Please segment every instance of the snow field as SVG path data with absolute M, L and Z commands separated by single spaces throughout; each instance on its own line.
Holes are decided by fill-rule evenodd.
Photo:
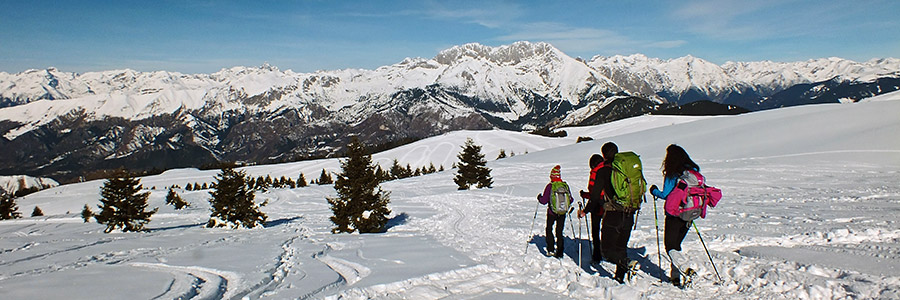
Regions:
M 208 191 L 178 191 L 193 206 L 180 212 L 164 205 L 165 185 L 212 181 L 216 171 L 174 170 L 142 180 L 145 187 L 157 186 L 150 197 L 150 207 L 161 207 L 145 233 L 102 233 L 104 226 L 80 221 L 81 206 L 98 204 L 100 181 L 60 186 L 18 199 L 22 212 L 38 204 L 48 216 L 0 222 L 0 288 L 8 299 L 58 298 L 91 300 L 100 294 L 115 298 L 156 299 L 182 298 L 187 299 L 570 299 L 599 298 L 622 299 L 900 299 L 900 225 L 895 218 L 900 205 L 900 139 L 899 101 L 874 101 L 843 105 L 805 106 L 729 117 L 687 118 L 646 116 L 594 127 L 569 129 L 568 139 L 533 138 L 500 131 L 479 132 L 475 142 L 489 149 L 515 149 L 517 156 L 495 161 L 496 154 L 486 154 L 494 181 L 493 189 L 456 191 L 452 170 L 381 184 L 391 195 L 392 220 L 386 234 L 331 234 L 330 211 L 324 197 L 334 195 L 331 185 L 257 192 L 257 200 L 270 203 L 262 209 L 270 217 L 265 228 L 231 230 L 202 228 L 209 216 Z M 615 266 L 605 262 L 597 269 L 578 265 L 578 219 L 567 220 L 565 256 L 559 260 L 542 254 L 546 206 L 540 206 L 531 232 L 537 194 L 542 191 L 552 167 L 560 163 L 563 177 L 576 193 L 587 186 L 589 157 L 610 139 L 622 150 L 641 154 L 648 183 L 662 184 L 659 168 L 666 144 L 679 143 L 699 163 L 710 184 L 723 189 L 723 200 L 697 223 L 723 281 L 719 283 L 695 231 L 691 231 L 683 243 L 683 254 L 699 271 L 693 289 L 681 290 L 659 280 L 669 270 L 666 259 L 658 264 L 652 198 L 644 205 L 629 243 L 629 256 L 643 265 L 634 282 L 622 286 L 610 278 Z M 274 177 L 302 172 L 310 179 L 316 177 L 324 165 L 339 165 L 333 160 L 245 168 L 251 175 L 270 174 Z M 459 146 L 468 134 L 458 133 L 427 139 L 404 147 L 411 149 L 437 149 L 449 138 Z M 431 155 L 446 159 L 435 150 L 407 156 L 410 162 Z M 525 155 L 514 147 L 528 143 L 540 146 Z M 594 141 L 574 144 L 578 135 L 592 136 Z M 582 260 L 590 261 L 585 240 Z

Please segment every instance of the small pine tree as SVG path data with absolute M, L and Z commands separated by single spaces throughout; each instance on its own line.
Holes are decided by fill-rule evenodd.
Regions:
M 490 188 L 492 184 L 492 179 L 490 175 L 491 170 L 485 166 L 486 162 L 484 156 L 481 152 L 481 146 L 475 144 L 471 138 L 468 138 L 462 150 L 457 156 L 460 161 L 458 164 L 458 172 L 454 179 L 460 190 L 464 190 L 476 184 L 478 188 Z
M 305 187 L 307 186 L 307 182 L 303 173 L 300 173 L 300 175 L 297 181 L 297 186 L 300 187 Z
M 90 222 L 90 218 L 94 216 L 93 212 L 91 211 L 89 206 L 86 203 L 81 213 L 81 215 L 84 221 L 84 223 L 86 223 Z
M 37 206 L 36 205 L 31 215 L 31 217 L 45 216 L 41 209 Z
M 173 189 L 169 189 L 169 190 L 166 197 L 166 204 L 171 205 L 177 210 L 179 210 L 185 208 L 189 206 L 189 203 L 188 203 L 179 196 Z
M 196 192 L 197 191 L 201 190 L 201 185 L 200 187 L 199 183 L 195 182 L 193 188 Z
M 351 233 L 357 230 L 362 233 L 371 233 L 384 232 L 388 220 L 387 216 L 391 213 L 387 206 L 390 202 L 388 193 L 381 190 L 379 181 L 376 177 L 376 168 L 372 161 L 371 156 L 358 138 L 354 137 L 348 146 L 347 160 L 341 161 L 342 173 L 338 174 L 334 187 L 339 197 L 327 199 L 333 213 L 331 220 L 336 226 L 332 229 L 332 233 L 346 232 Z
M 500 149 L 499 152 L 499 156 L 498 154 L 497 160 L 499 160 L 507 157 L 507 156 L 504 149 Z
M 209 188 L 207 183 L 204 182 L 201 187 L 202 190 L 205 190 Z
M 270 184 L 267 183 L 264 177 L 260 176 L 256 179 L 256 189 L 265 191 L 266 190 L 270 187 Z
M 390 173 L 389 173 L 382 168 L 380 164 L 376 164 L 376 170 L 375 168 L 376 177 L 379 182 L 383 182 L 388 181 L 392 179 Z
M 146 209 L 148 205 L 147 201 L 149 197 L 150 193 L 146 192 L 141 193 L 142 187 L 140 183 L 140 179 L 133 177 L 133 175 L 124 170 L 116 173 L 113 178 L 108 178 L 101 188 L 101 205 L 98 205 L 100 212 L 94 216 L 98 223 L 108 225 L 104 232 L 108 233 L 118 228 L 122 228 L 123 232 L 136 231 L 143 231 L 143 226 L 150 221 L 151 216 L 157 212 L 158 208 L 148 211 Z
M 440 167 L 438 171 L 438 172 L 442 172 L 446 170 L 445 169 L 443 165 L 440 165 Z
M 189 183 L 187 183 L 185 189 L 188 191 L 193 191 L 193 185 Z
M 317 181 L 319 185 L 323 185 L 332 184 L 333 182 L 333 178 L 327 173 L 325 169 L 323 169 L 319 179 Z
M 223 227 L 229 224 L 234 228 L 242 226 L 248 228 L 252 228 L 258 225 L 263 225 L 267 218 L 266 214 L 259 210 L 268 203 L 255 204 L 254 200 L 255 196 L 252 190 L 247 187 L 246 181 L 247 176 L 244 171 L 235 171 L 232 167 L 227 167 L 222 169 L 216 177 L 217 181 L 214 190 L 208 193 L 213 197 L 209 200 L 212 213 L 206 227 Z
M 394 159 L 391 167 L 390 168 L 390 174 L 393 179 L 401 179 L 406 177 L 405 174 L 405 170 L 400 165 L 398 160 Z
M 0 191 L 0 220 L 5 220 L 21 218 L 21 214 L 18 210 L 18 208 L 13 195 Z
M 432 162 L 431 164 L 430 162 L 430 165 L 428 169 L 428 174 L 436 173 L 437 171 L 437 170 Z

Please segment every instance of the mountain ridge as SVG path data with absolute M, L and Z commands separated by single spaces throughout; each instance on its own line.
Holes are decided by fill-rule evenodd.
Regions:
M 13 153 L 1 159 L 0 174 L 68 177 L 79 176 L 78 172 L 125 166 L 146 169 L 198 166 L 223 161 L 263 163 L 339 155 L 347 133 L 357 134 L 368 144 L 387 144 L 401 140 L 424 138 L 451 131 L 498 128 L 518 131 L 569 125 L 590 125 L 653 112 L 702 100 L 754 110 L 810 103 L 850 102 L 899 89 L 900 59 L 887 58 L 861 63 L 835 58 L 793 63 L 727 63 L 721 66 L 693 56 L 664 60 L 641 55 L 574 58 L 547 43 L 520 42 L 494 47 L 473 43 L 448 48 L 432 58 L 411 58 L 373 70 L 351 69 L 297 73 L 267 64 L 257 67 L 231 67 L 209 74 L 184 74 L 164 71 L 140 72 L 128 69 L 76 74 L 51 68 L 11 74 L 0 72 L 0 107 L 0 136 L 0 150 Z

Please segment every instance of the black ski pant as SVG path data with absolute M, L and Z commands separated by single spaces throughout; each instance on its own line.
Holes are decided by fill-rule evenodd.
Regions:
M 666 215 L 664 233 L 664 242 L 666 253 L 668 254 L 670 250 L 682 251 L 681 244 L 689 231 L 692 222 L 682 220 L 681 218 L 669 215 Z M 680 276 L 680 272 L 673 263 L 671 265 L 670 278 L 673 282 L 677 281 Z
M 563 232 L 565 224 L 566 215 L 559 215 L 552 213 L 548 212 L 547 216 L 546 229 L 546 246 L 549 251 L 554 251 L 554 249 L 559 250 L 555 253 L 564 253 L 564 239 Z M 554 236 L 554 223 L 556 224 L 555 229 L 555 239 Z
M 592 251 L 593 249 L 592 258 L 593 261 L 599 262 L 603 260 L 601 240 L 600 237 L 601 226 L 601 222 L 603 215 L 598 213 L 591 213 L 590 221 L 591 225 L 591 229 Z
M 634 225 L 635 212 L 611 211 L 607 210 L 602 220 L 601 236 L 602 252 L 608 261 L 617 265 L 615 279 L 621 282 L 624 278 L 629 260 L 627 256 L 627 244 Z
M 664 243 L 666 252 L 673 249 L 678 251 L 682 251 L 681 244 L 689 231 L 691 222 L 685 221 L 678 217 L 667 215 L 666 214 L 664 232 Z

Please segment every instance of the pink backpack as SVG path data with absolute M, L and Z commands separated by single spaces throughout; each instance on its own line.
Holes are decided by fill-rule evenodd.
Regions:
M 699 172 L 692 170 L 686 170 L 680 177 L 676 186 L 667 196 L 665 204 L 665 209 L 668 214 L 678 217 L 686 221 L 691 221 L 699 218 L 705 218 L 707 205 L 715 207 L 722 196 L 721 190 L 714 187 L 710 187 L 705 184 L 705 179 Z

